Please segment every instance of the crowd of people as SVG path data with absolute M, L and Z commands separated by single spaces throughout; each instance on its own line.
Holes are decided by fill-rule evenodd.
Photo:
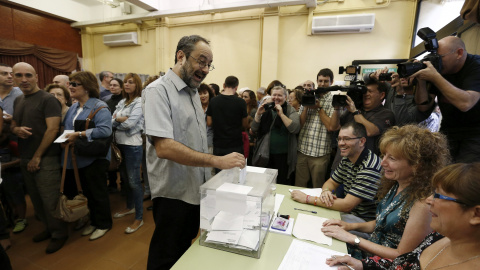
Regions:
M 57 76 L 43 90 L 39 88 L 36 70 L 29 64 L 21 62 L 11 66 L 0 64 L 0 104 L 4 117 L 0 118 L 3 183 L 1 187 L 13 212 L 11 221 L 0 213 L 0 240 L 2 251 L 10 246 L 7 224 L 12 222 L 14 234 L 26 229 L 24 184 L 31 199 L 35 214 L 46 228 L 33 238 L 34 243 L 50 239 L 45 253 L 55 253 L 68 241 L 68 224 L 52 216 L 60 195 L 61 166 L 66 163 L 66 178 L 64 194 L 71 198 L 79 192 L 74 180 L 78 173 L 83 194 L 87 197 L 90 214 L 78 220 L 74 227 L 91 240 L 101 238 L 112 228 L 113 218 L 135 217 L 124 233 L 134 233 L 143 226 L 143 201 L 150 198 L 156 227 L 150 243 L 148 269 L 169 269 L 188 248 L 199 229 L 199 186 L 221 170 L 250 165 L 278 169 L 277 183 L 302 187 L 323 188 L 320 197 L 313 197 L 296 190 L 291 193 L 292 200 L 343 212 L 340 220 L 330 220 L 324 223 L 324 234 L 346 242 L 352 256 L 328 260 L 328 264 L 347 264 L 355 269 L 421 269 L 456 268 L 479 268 L 478 244 L 480 220 L 479 181 L 475 181 L 480 164 L 480 140 L 477 115 L 480 111 L 480 56 L 468 54 L 462 41 L 456 37 L 447 37 L 439 41 L 438 53 L 442 56 L 443 69 L 438 71 L 427 62 L 425 67 L 407 79 L 392 73 L 392 81 L 380 81 L 380 74 L 389 72 L 383 68 L 364 76 L 366 91 L 359 101 L 347 96 L 345 106 L 333 105 L 334 94 L 328 92 L 315 95 L 315 103 L 304 103 L 305 94 L 319 87 L 330 87 L 334 81 L 333 72 L 327 68 L 320 69 L 315 82 L 307 80 L 289 88 L 277 79 L 255 91 L 248 88 L 237 89 L 241 81 L 235 76 L 228 76 L 222 86 L 201 83 L 214 68 L 209 42 L 200 35 L 184 36 L 177 45 L 175 64 L 163 77 L 151 77 L 144 83 L 136 73 L 127 73 L 122 80 L 109 71 L 100 72 L 99 79 L 88 70 Z M 65 150 L 81 139 L 89 143 L 109 138 L 117 145 L 124 159 L 119 168 L 111 168 L 112 153 L 88 155 L 78 153 L 65 155 Z M 119 176 L 126 199 L 124 210 L 111 214 L 109 192 L 116 189 Z M 69 131 L 63 144 L 52 142 L 65 131 Z M 437 103 L 442 117 L 439 124 Z

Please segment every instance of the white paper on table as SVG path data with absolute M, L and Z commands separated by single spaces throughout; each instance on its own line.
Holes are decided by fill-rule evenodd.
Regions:
M 278 269 L 279 270 L 307 270 L 338 269 L 338 266 L 333 266 L 331 267 L 326 264 L 326 259 L 332 257 L 332 255 L 341 256 L 347 255 L 346 254 L 332 250 L 312 244 L 301 241 L 294 239 L 291 244 Z
M 239 231 L 243 230 L 244 215 L 239 215 L 224 211 L 220 211 L 215 217 L 211 225 L 211 229 L 215 231 L 219 230 L 226 231 Z
M 294 218 L 289 218 L 289 223 L 287 229 L 284 231 L 283 231 L 276 229 L 272 228 L 272 226 L 275 220 L 275 218 L 274 218 L 271 223 L 269 228 L 270 232 L 281 234 L 287 235 L 291 235 L 294 225 Z
M 331 246 L 333 241 L 331 237 L 325 235 L 321 230 L 323 227 L 323 223 L 329 219 L 323 218 L 311 215 L 308 215 L 300 213 L 297 216 L 297 220 L 294 227 L 293 231 L 293 235 L 297 238 L 316 242 L 316 243 L 325 244 Z
M 253 187 L 229 183 L 224 183 L 216 189 L 216 211 L 225 211 L 241 215 L 245 214 L 246 208 L 247 195 Z
M 62 143 L 68 140 L 67 139 L 65 136 L 68 134 L 75 132 L 74 130 L 64 130 L 63 134 L 62 134 L 53 142 L 56 143 Z
M 247 172 L 261 173 L 265 173 L 266 169 L 267 168 L 258 167 L 250 166 L 246 166 L 247 170 Z
M 240 231 L 211 231 L 209 232 L 205 241 L 208 242 L 215 242 L 226 243 L 234 245 L 237 245 L 242 234 L 242 230 L 238 230 Z
M 258 249 L 258 244 L 260 236 L 258 230 L 243 230 L 243 232 L 238 242 L 238 245 L 246 247 L 252 250 L 254 250 Z
M 258 203 L 254 201 L 247 201 L 247 208 L 245 213 L 244 218 L 243 228 L 250 229 L 254 229 L 255 227 L 260 226 L 260 222 L 261 210 L 260 203 Z

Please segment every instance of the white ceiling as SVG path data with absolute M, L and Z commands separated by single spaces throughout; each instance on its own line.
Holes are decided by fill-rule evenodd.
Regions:
M 156 18 L 168 16 L 172 16 L 198 14 L 210 12 L 217 12 L 255 8 L 297 5 L 305 5 L 308 7 L 316 7 L 317 0 L 6 0 L 17 5 L 24 6 L 41 12 L 47 14 L 66 19 L 74 22 L 71 26 L 79 27 L 109 23 L 113 23 L 133 21 L 145 18 Z M 120 3 L 124 3 L 131 6 L 131 14 L 126 14 L 123 12 Z

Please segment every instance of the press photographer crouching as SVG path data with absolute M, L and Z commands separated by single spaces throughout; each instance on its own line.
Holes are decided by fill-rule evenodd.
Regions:
M 458 37 L 449 36 L 438 41 L 438 48 L 437 53 L 441 60 L 440 72 L 428 61 L 422 62 L 427 66 L 410 76 L 419 80 L 419 86 L 416 92 L 415 97 L 419 110 L 424 111 L 432 110 L 432 107 L 435 106 L 434 97 L 438 97 L 438 104 L 443 115 L 440 131 L 445 134 L 448 138 L 451 155 L 454 162 L 473 162 L 480 161 L 480 105 L 478 102 L 480 98 L 480 56 L 467 53 L 464 42 Z

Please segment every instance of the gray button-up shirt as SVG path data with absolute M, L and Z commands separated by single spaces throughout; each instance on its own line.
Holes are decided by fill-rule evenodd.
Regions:
M 11 115 L 13 115 L 14 108 L 13 103 L 14 105 L 14 101 L 18 96 L 23 95 L 23 92 L 17 87 L 13 87 L 12 89 L 7 96 L 4 97 L 3 100 L 0 100 L 0 106 L 3 110 L 5 112 Z
M 148 177 L 152 194 L 152 199 L 156 197 L 162 197 L 181 200 L 188 203 L 198 205 L 200 201 L 199 187 L 210 178 L 210 170 L 205 168 L 182 165 L 171 160 L 158 158 L 150 136 L 173 139 L 198 152 L 208 153 L 205 118 L 197 90 L 189 88 L 182 79 L 170 69 L 166 75 L 152 83 L 143 91 L 142 98 L 145 120 L 145 132 L 148 138 L 147 143 L 147 163 Z

